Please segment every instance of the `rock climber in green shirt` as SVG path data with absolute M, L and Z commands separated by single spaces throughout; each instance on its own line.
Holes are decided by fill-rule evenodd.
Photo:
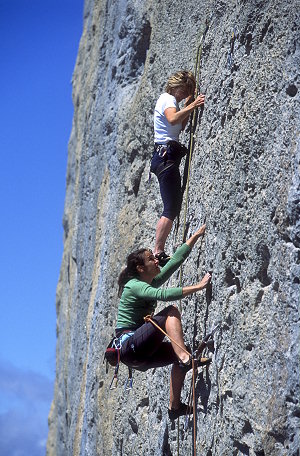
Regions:
M 149 249 L 140 249 L 130 254 L 127 259 L 127 265 L 118 278 L 120 301 L 116 329 L 116 337 L 122 337 L 121 361 L 130 367 L 143 371 L 156 367 L 160 367 L 173 364 L 171 373 L 170 392 L 169 417 L 174 419 L 185 413 L 186 406 L 180 402 L 180 395 L 186 373 L 191 367 L 192 363 L 188 354 L 182 348 L 186 349 L 184 342 L 180 313 L 176 306 L 170 305 L 152 317 L 153 321 L 161 327 L 178 345 L 172 342 L 163 341 L 165 335 L 149 321 L 145 323 L 144 317 L 154 312 L 157 305 L 157 300 L 166 301 L 179 300 L 205 288 L 211 279 L 211 275 L 207 272 L 200 282 L 194 285 L 181 287 L 173 287 L 165 289 L 159 288 L 179 267 L 187 257 L 196 242 L 205 233 L 205 224 L 185 243 L 179 247 L 166 265 L 161 270 L 158 265 L 158 260 Z

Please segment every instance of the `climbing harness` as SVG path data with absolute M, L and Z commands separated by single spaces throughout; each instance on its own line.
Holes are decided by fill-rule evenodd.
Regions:
M 119 337 L 114 337 L 110 342 L 105 351 L 103 363 L 106 359 L 106 374 L 108 371 L 108 364 L 114 367 L 114 374 L 110 384 L 110 390 L 115 389 L 118 383 L 118 376 L 119 366 L 121 361 L 120 358 L 120 354 L 122 346 L 127 339 L 131 337 L 134 333 L 134 331 L 127 331 L 122 333 Z M 128 367 L 128 378 L 125 383 L 125 390 L 131 389 L 133 384 L 132 373 L 132 368 Z
M 167 144 L 155 144 L 152 159 L 154 158 L 155 154 L 162 159 L 158 165 L 150 166 L 150 179 L 152 171 L 159 179 L 160 175 L 175 164 L 179 164 L 180 160 L 188 153 L 188 149 L 183 145 L 174 140 L 170 140 Z

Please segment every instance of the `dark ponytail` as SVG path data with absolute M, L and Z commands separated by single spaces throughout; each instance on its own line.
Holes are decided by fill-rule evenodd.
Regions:
M 137 266 L 141 266 L 144 265 L 144 254 L 148 249 L 145 248 L 134 251 L 127 258 L 127 265 L 120 274 L 118 279 L 118 283 L 119 287 L 118 296 L 121 297 L 125 284 L 131 279 L 137 277 L 138 277 Z

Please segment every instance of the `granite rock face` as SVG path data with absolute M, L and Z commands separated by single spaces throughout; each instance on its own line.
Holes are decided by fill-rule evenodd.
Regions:
M 167 77 L 178 69 L 194 69 L 196 53 L 207 19 L 210 25 L 202 45 L 200 88 L 206 95 L 205 107 L 198 117 L 189 186 L 187 212 L 187 229 L 190 234 L 205 220 L 208 232 L 193 250 L 183 269 L 183 284 L 194 284 L 208 269 L 213 271 L 212 288 L 181 301 L 183 324 L 187 342 L 193 344 L 219 322 L 210 369 L 199 370 L 196 384 L 197 400 L 197 452 L 200 456 L 227 455 L 274 456 L 299 455 L 299 278 L 300 274 L 299 101 L 299 1 L 218 1 L 86 0 L 84 8 L 84 27 L 73 78 L 74 121 L 70 139 L 64 219 L 64 250 L 57 292 L 57 364 L 55 394 L 49 417 L 48 456 L 169 455 L 183 455 L 193 454 L 192 425 L 186 431 L 181 420 L 178 437 L 167 418 L 170 368 L 163 368 L 134 374 L 134 389 L 129 392 L 122 387 L 128 373 L 126 367 L 121 366 L 119 388 L 109 391 L 113 371 L 105 372 L 103 353 L 114 331 L 118 303 L 117 278 L 128 253 L 137 247 L 154 245 L 155 229 L 162 207 L 155 175 L 148 183 L 149 164 L 152 153 L 153 131 L 152 120 L 155 101 L 164 88 Z M 166 250 L 172 252 L 182 239 L 183 209 L 178 232 L 171 232 Z M 182 398 L 187 399 L 190 381 L 188 375 Z M 189 144 L 188 131 L 181 136 L 182 143 Z M 176 274 L 169 283 L 178 285 L 180 276 Z

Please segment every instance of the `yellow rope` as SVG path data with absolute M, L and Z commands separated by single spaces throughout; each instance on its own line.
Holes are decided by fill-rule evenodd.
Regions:
M 185 238 L 186 223 L 188 202 L 188 196 L 191 166 L 192 154 L 194 146 L 194 133 L 196 125 L 196 121 L 198 113 L 198 109 L 194 109 L 191 122 L 190 137 L 189 150 L 188 165 L 187 178 L 185 192 L 185 201 L 183 221 L 182 242 L 184 242 Z M 206 27 L 201 37 L 197 52 L 195 67 L 196 82 L 195 93 L 195 99 L 198 94 L 198 89 L 200 77 L 200 65 L 203 46 L 203 40 L 208 28 L 209 22 L 210 21 L 206 21 Z M 196 408 L 195 385 L 196 380 L 195 371 L 195 366 L 193 358 L 192 361 L 192 369 L 193 373 L 192 380 L 192 387 L 193 415 L 194 437 L 193 436 L 194 450 L 194 456 L 196 456 Z M 177 423 L 177 456 L 179 456 L 179 417 Z M 183 268 L 181 264 L 180 271 L 180 287 L 182 285 Z M 181 300 L 180 299 L 179 306 L 180 314 L 182 310 Z
M 179 442 L 180 438 L 179 440 L 180 434 L 179 418 L 178 416 L 177 421 L 177 455 L 179 456 L 180 453 L 179 452 L 180 444 Z
M 190 134 L 189 151 L 188 164 L 187 179 L 185 191 L 185 201 L 183 221 L 182 242 L 184 242 L 185 235 L 187 214 L 188 202 L 188 196 L 190 176 L 191 164 L 192 154 L 194 146 L 194 133 L 198 111 L 196 108 L 193 112 L 192 116 Z M 198 94 L 198 90 L 200 75 L 200 64 L 203 46 L 203 42 L 204 32 L 201 37 L 200 43 L 198 47 L 195 66 L 196 84 L 194 97 L 196 98 Z M 181 264 L 180 271 L 180 281 L 179 279 L 180 286 L 182 286 L 182 282 L 183 268 Z M 181 299 L 179 305 L 180 313 L 182 310 Z
M 186 225 L 188 198 L 189 185 L 192 153 L 194 145 L 194 134 L 198 112 L 198 109 L 195 109 L 193 112 L 191 124 L 190 140 L 189 149 L 189 158 L 188 171 L 186 187 L 185 192 L 185 206 L 184 213 L 183 230 L 183 234 L 182 238 L 184 242 L 184 238 Z M 198 92 L 200 76 L 200 64 L 202 52 L 203 44 L 203 35 L 202 35 L 199 46 L 198 46 L 196 62 L 195 67 L 196 83 L 195 92 L 194 96 L 197 97 L 199 93 Z

